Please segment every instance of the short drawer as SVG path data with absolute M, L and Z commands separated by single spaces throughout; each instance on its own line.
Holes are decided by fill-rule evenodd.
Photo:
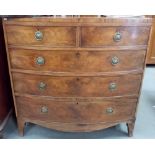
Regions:
M 76 73 L 81 72 L 106 72 L 125 71 L 143 69 L 144 62 L 145 56 L 146 51 L 92 51 L 44 51 L 32 50 L 14 49 L 10 49 L 9 51 L 11 63 L 11 67 L 14 69 L 34 70 L 37 71 L 70 72 Z
M 18 93 L 22 93 L 26 94 L 37 95 L 49 96 L 58 97 L 79 97 L 77 96 L 86 97 L 100 97 L 115 96 L 119 96 L 137 94 L 139 93 L 139 90 L 142 76 L 140 75 L 130 75 L 111 77 L 59 77 L 51 76 L 37 75 L 33 75 L 18 73 L 12 73 L 13 77 L 14 91 Z
M 134 115 L 136 109 L 137 99 L 132 97 L 128 98 L 123 98 L 107 99 L 101 102 L 72 102 L 54 101 L 49 99 L 30 97 L 16 97 L 17 108 L 18 112 L 18 117 L 27 118 L 25 119 L 32 120 L 37 120 L 49 122 L 57 122 L 68 123 L 72 122 L 77 123 L 88 123 L 109 122 L 113 122 L 122 120 L 131 119 Z
M 10 45 L 22 45 L 27 46 L 25 45 L 32 46 L 30 45 L 35 46 L 35 45 L 40 46 L 44 45 L 48 46 L 57 47 L 74 47 L 76 44 L 76 27 L 59 27 L 61 26 L 55 27 L 49 27 L 25 26 L 21 26 L 7 25 L 6 28 L 6 32 L 9 46 Z
M 84 47 L 93 47 L 112 46 L 120 46 L 137 45 L 147 45 L 148 41 L 148 36 L 150 28 L 148 27 L 140 27 L 132 26 L 130 27 L 82 27 L 81 30 L 81 46 Z

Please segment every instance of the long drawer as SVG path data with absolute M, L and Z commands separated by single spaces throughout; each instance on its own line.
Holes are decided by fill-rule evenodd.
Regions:
M 44 121 L 49 122 L 60 122 L 67 123 L 71 122 L 78 123 L 88 123 L 109 122 L 114 122 L 116 121 L 129 119 L 133 117 L 136 109 L 137 98 L 129 97 L 131 98 L 123 98 L 107 99 L 101 102 L 71 102 L 55 101 L 48 99 L 32 97 L 16 97 L 16 101 L 18 109 L 18 117 L 20 117 L 28 119 Z
M 86 97 L 93 97 L 120 96 L 127 95 L 138 94 L 141 82 L 141 78 L 142 78 L 141 74 L 135 75 L 127 75 L 111 77 L 57 77 L 51 76 L 37 75 L 33 75 L 18 73 L 13 73 L 12 75 L 13 77 L 14 91 L 18 93 L 30 94 L 35 95 L 51 96 L 58 97 L 75 97 L 79 96 Z
M 64 72 L 103 72 L 124 71 L 128 71 L 132 70 L 143 69 L 143 67 L 145 56 L 145 52 L 144 50 L 138 51 L 52 51 L 54 50 L 48 51 L 31 50 L 17 49 L 10 49 L 9 51 L 11 63 L 11 67 L 14 69 L 34 70 L 39 71 L 43 71 Z

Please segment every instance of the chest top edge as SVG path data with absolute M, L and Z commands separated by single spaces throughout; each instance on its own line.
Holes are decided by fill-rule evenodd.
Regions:
M 64 18 L 56 17 L 49 17 L 40 16 L 36 17 L 18 17 L 20 18 L 7 17 L 3 18 L 3 22 L 4 24 L 17 25 L 31 25 L 29 26 L 38 25 L 44 26 L 57 25 L 66 25 L 79 26 L 92 26 L 90 25 L 99 26 L 151 26 L 152 24 L 152 20 L 151 18 L 141 17 L 122 17 L 124 18 L 114 17 L 73 17 L 75 18 L 68 17 Z

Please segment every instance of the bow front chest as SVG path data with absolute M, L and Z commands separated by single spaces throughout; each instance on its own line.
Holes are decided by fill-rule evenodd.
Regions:
M 63 131 L 84 132 L 98 130 L 119 124 L 123 122 L 127 123 L 129 137 L 132 136 L 136 115 L 136 113 L 145 64 L 145 60 L 150 31 L 151 21 L 146 18 L 94 18 L 82 17 L 68 18 L 38 17 L 32 17 L 30 18 L 3 18 L 3 25 L 5 33 L 5 37 L 10 75 L 12 86 L 12 91 L 14 95 L 14 101 L 18 123 L 19 133 L 23 136 L 25 122 L 30 122 L 50 128 Z

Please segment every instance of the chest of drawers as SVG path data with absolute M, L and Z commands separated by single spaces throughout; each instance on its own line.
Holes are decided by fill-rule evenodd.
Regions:
M 155 16 L 154 15 L 152 16 L 147 16 L 151 18 L 152 18 L 152 23 L 151 30 L 150 34 L 151 32 L 150 37 L 151 35 L 150 39 L 150 42 L 147 54 L 147 59 L 146 63 L 149 65 L 150 63 L 150 65 L 154 65 L 155 63 Z
M 127 124 L 129 137 L 132 135 L 136 117 L 136 113 L 145 64 L 145 60 L 150 31 L 151 20 L 147 18 L 76 18 L 60 18 L 36 17 L 34 18 L 4 18 L 3 23 L 7 48 L 8 61 L 16 111 L 19 129 L 19 133 L 23 135 L 25 122 L 30 122 L 50 128 L 63 131 L 85 132 L 103 129 L 123 122 Z

